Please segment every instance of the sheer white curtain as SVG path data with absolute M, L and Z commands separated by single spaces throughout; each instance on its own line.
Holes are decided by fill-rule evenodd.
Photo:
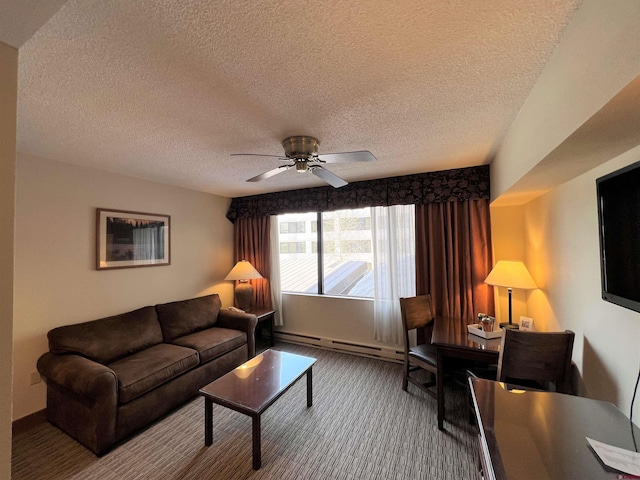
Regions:
M 374 336 L 376 340 L 386 343 L 402 345 L 402 325 L 399 301 L 400 297 L 415 296 L 415 210 L 414 205 L 399 205 L 388 207 L 376 207 L 372 208 L 371 218 L 374 259 Z
M 272 308 L 277 311 L 274 320 L 274 326 L 283 326 L 281 284 L 279 252 L 279 236 L 278 217 L 274 215 L 270 217 L 270 249 L 271 253 L 270 258 L 270 286 L 271 292 Z

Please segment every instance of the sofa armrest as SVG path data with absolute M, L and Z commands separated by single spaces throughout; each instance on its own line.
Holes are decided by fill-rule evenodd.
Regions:
M 247 333 L 248 353 L 248 358 L 253 358 L 255 355 L 255 331 L 257 323 L 257 318 L 254 314 L 221 309 L 219 312 L 217 321 L 215 326 L 243 331 Z
M 51 382 L 81 397 L 89 399 L 106 398 L 113 398 L 117 403 L 117 378 L 115 372 L 106 366 L 76 354 L 55 354 L 48 352 L 41 356 L 37 363 L 38 370 L 47 382 Z
M 116 443 L 116 423 L 118 407 L 118 382 L 115 372 L 106 366 L 75 354 L 55 354 L 48 351 L 38 359 L 37 368 L 47 384 L 47 419 L 99 455 L 103 454 Z

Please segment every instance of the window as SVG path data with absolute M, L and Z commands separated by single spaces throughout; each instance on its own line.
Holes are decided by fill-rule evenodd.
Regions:
M 341 243 L 341 250 L 345 253 L 371 253 L 371 240 L 346 240 Z
M 371 230 L 371 217 L 346 217 L 340 219 L 340 227 L 342 231 L 349 230 Z
M 280 242 L 280 253 L 305 253 L 306 249 L 305 242 Z
M 322 224 L 323 226 L 323 231 L 325 232 L 329 232 L 334 230 L 334 224 L 333 220 L 323 220 Z M 313 232 L 317 232 L 317 228 L 318 222 L 316 221 L 312 221 L 311 224 L 311 231 Z
M 294 222 L 283 222 L 279 224 L 280 233 L 284 234 L 291 233 L 305 233 L 305 221 L 296 221 Z
M 371 213 L 369 208 L 352 210 L 344 210 L 332 212 L 297 214 L 287 214 L 278 216 L 280 239 L 280 255 L 281 291 L 365 297 L 373 297 L 373 262 L 371 228 Z M 301 248 L 298 244 L 305 244 L 305 249 Z M 321 223 L 322 229 L 317 231 Z
M 335 253 L 335 241 L 326 241 L 322 242 L 323 248 L 324 253 Z M 317 248 L 318 242 L 313 240 L 312 245 L 312 253 L 317 253 Z

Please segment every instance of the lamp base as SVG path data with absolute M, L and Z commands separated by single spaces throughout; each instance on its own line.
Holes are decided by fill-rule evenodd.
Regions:
M 509 329 L 519 329 L 519 324 L 515 323 L 503 322 L 500 323 L 500 328 Z
M 253 297 L 253 286 L 247 281 L 240 281 L 235 288 L 235 301 L 238 308 L 245 311 L 250 311 Z

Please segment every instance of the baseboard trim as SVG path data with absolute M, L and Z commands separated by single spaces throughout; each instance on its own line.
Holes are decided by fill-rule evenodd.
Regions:
M 12 422 L 12 430 L 13 434 L 22 433 L 34 427 L 47 422 L 46 415 L 46 409 L 42 409 L 31 414 L 16 420 Z
M 281 341 L 294 344 L 307 345 L 328 350 L 387 361 L 402 364 L 405 352 L 387 347 L 374 346 L 341 340 L 315 336 L 285 332 L 274 332 L 274 337 Z

